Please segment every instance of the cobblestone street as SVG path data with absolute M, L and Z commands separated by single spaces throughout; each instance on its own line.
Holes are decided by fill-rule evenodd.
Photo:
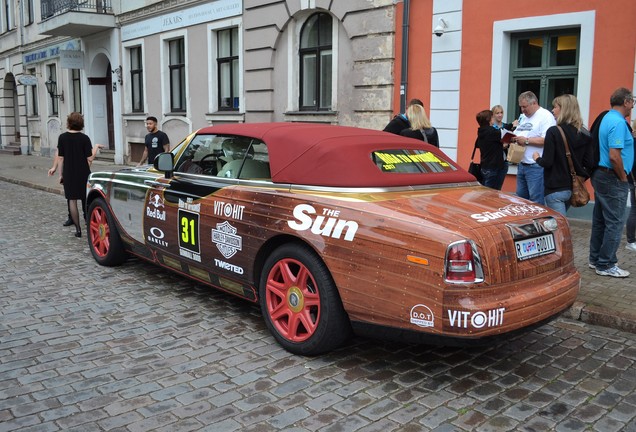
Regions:
M 3 208 L 0 222 L 0 431 L 366 431 L 621 431 L 636 432 L 636 335 L 563 318 L 499 345 L 476 348 L 449 348 L 411 345 L 356 338 L 335 353 L 313 358 L 297 357 L 283 350 L 268 333 L 258 307 L 134 259 L 117 268 L 99 267 L 91 257 L 85 237 L 74 238 L 74 228 L 62 228 L 67 206 L 62 196 L 0 181 Z

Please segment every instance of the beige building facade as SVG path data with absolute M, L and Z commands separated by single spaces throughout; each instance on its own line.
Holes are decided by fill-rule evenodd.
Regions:
M 147 116 L 155 116 L 174 145 L 200 127 L 231 122 L 302 121 L 349 125 L 381 129 L 391 115 L 394 89 L 395 5 L 392 0 L 361 0 L 341 1 L 319 0 L 215 0 L 211 1 L 181 0 L 148 1 L 88 0 L 84 2 L 57 2 L 50 0 L 4 1 L 0 17 L 3 27 L 0 36 L 0 144 L 3 149 L 18 148 L 21 152 L 51 156 L 55 154 L 58 135 L 65 130 L 65 118 L 72 111 L 84 113 L 87 133 L 93 142 L 106 145 L 106 154 L 118 163 L 134 164 L 140 158 L 146 131 L 144 123 Z

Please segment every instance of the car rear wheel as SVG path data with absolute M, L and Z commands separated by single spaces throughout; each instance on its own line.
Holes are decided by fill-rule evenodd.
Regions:
M 275 250 L 267 259 L 262 273 L 259 290 L 261 310 L 270 331 L 278 342 L 287 350 L 295 354 L 306 355 L 315 355 L 330 351 L 341 345 L 351 335 L 351 326 L 343 307 L 334 282 L 325 264 L 309 247 L 297 244 L 286 244 Z
M 109 266 L 115 266 L 124 262 L 127 257 L 123 244 L 112 215 L 108 207 L 103 199 L 99 198 L 92 202 L 89 208 L 88 219 L 88 242 L 90 250 L 94 258 L 100 265 Z

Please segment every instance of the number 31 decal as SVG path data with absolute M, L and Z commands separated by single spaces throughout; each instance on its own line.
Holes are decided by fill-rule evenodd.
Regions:
M 183 210 L 179 210 L 178 214 L 179 232 L 179 246 L 184 249 L 197 253 L 200 253 L 199 240 L 199 214 L 190 212 Z

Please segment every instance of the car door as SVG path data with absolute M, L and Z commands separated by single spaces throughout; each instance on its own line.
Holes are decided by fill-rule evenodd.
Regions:
M 227 260 L 242 250 L 242 239 L 226 216 L 240 214 L 242 208 L 232 205 L 233 188 L 238 182 L 238 173 L 249 143 L 244 138 L 212 135 L 200 135 L 194 137 L 183 152 L 179 152 L 172 177 L 155 181 L 149 193 L 149 202 L 155 202 L 160 211 L 147 213 L 144 228 L 148 245 L 152 247 L 158 261 L 166 266 L 195 278 L 248 298 L 254 297 L 253 290 L 243 283 L 244 269 L 231 263 Z

